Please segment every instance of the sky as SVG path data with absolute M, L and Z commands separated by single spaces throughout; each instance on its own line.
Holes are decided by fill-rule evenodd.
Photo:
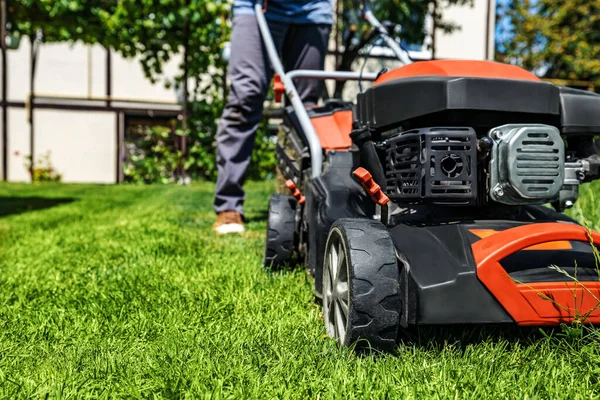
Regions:
M 496 43 L 505 41 L 506 39 L 510 38 L 511 24 L 508 18 L 503 18 L 498 21 L 497 22 L 495 30 L 495 41 Z M 497 0 L 496 5 L 498 13 L 501 9 L 511 3 L 514 0 Z

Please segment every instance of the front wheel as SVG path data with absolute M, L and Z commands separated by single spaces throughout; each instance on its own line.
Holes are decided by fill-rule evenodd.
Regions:
M 399 274 L 394 245 L 385 226 L 379 222 L 365 219 L 341 219 L 334 224 L 330 231 L 325 249 L 323 273 L 323 312 L 327 334 L 345 347 L 356 343 L 359 348 L 369 347 L 377 350 L 388 351 L 393 350 L 396 344 L 400 325 L 401 305 Z

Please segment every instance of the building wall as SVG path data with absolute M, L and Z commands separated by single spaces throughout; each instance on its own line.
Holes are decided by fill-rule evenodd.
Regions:
M 116 114 L 112 112 L 34 109 L 34 149 L 36 159 L 50 151 L 51 162 L 58 172 L 62 174 L 65 182 L 116 183 Z M 87 46 L 80 43 L 72 44 L 61 43 L 57 44 L 43 44 L 39 49 L 35 80 L 35 96 L 93 98 L 106 98 L 106 50 L 100 46 Z M 166 89 L 163 81 L 152 83 L 146 78 L 137 59 L 126 59 L 112 52 L 112 98 L 131 99 L 171 103 L 177 102 L 178 96 L 174 89 Z M 8 113 L 8 180 L 13 181 L 30 181 L 29 174 L 25 167 L 26 157 L 30 151 L 30 126 L 26 109 L 10 107 Z M 24 37 L 19 48 L 8 52 L 8 101 L 27 103 L 30 93 L 30 42 Z M 179 58 L 175 57 L 164 68 L 165 79 L 173 79 L 178 70 Z M 0 162 L 0 175 L 2 166 Z
M 172 81 L 179 71 L 179 66 L 182 57 L 176 56 L 163 66 L 163 74 L 164 78 L 158 82 L 153 84 L 144 76 L 139 59 L 125 59 L 117 54 L 113 53 L 112 58 L 112 94 L 114 98 L 133 99 L 140 99 L 167 102 L 178 102 L 178 94 L 173 87 L 168 89 L 164 86 L 166 81 Z
M 114 183 L 116 179 L 116 159 L 117 155 L 115 134 L 116 114 L 111 112 L 100 112 L 86 113 L 75 111 L 39 110 L 35 112 L 35 125 L 40 128 L 36 130 L 36 154 L 45 154 L 50 152 L 53 164 L 57 171 L 62 174 L 64 182 L 74 182 Z M 58 125 L 62 129 L 54 129 Z
M 444 59 L 457 59 L 494 60 L 494 52 L 495 11 L 496 7 L 495 0 L 473 0 L 473 7 L 463 6 L 447 6 L 442 8 L 442 18 L 447 21 L 455 23 L 460 26 L 459 30 L 448 34 L 444 33 L 441 29 L 437 29 L 435 33 L 435 58 Z
M 26 160 L 25 157 L 29 152 L 30 145 L 29 134 L 29 125 L 27 121 L 27 113 L 25 109 L 15 108 L 9 108 L 8 115 L 8 168 L 8 181 L 31 181 L 25 165 Z

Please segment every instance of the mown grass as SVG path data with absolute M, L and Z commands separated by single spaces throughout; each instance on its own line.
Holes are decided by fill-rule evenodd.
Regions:
M 412 342 L 401 346 L 396 355 L 362 356 L 340 349 L 326 337 L 318 306 L 313 302 L 310 278 L 301 270 L 268 275 L 261 268 L 267 199 L 273 188 L 272 183 L 250 183 L 248 203 L 249 231 L 241 237 L 216 237 L 211 234 L 213 185 L 206 183 L 188 187 L 156 186 L 30 185 L 0 184 L 0 396 L 4 398 L 78 398 L 374 398 L 594 398 L 600 396 L 600 346 L 596 330 L 574 337 L 558 331 L 541 334 L 536 330 L 443 328 L 420 333 Z M 598 230 L 600 211 L 596 201 L 600 184 L 582 189 L 582 198 L 570 214 L 589 219 Z

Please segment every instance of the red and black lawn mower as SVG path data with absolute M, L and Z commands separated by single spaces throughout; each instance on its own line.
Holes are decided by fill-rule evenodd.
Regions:
M 291 105 L 285 108 L 277 149 L 278 164 L 292 195 L 276 194 L 270 198 L 264 266 L 276 268 L 288 263 L 294 254 L 299 255 L 314 278 L 316 296 L 322 300 L 326 332 L 345 346 L 363 340 L 379 350 L 394 347 L 403 328 L 415 325 L 506 323 L 543 326 L 583 319 L 589 323 L 600 323 L 600 282 L 597 268 L 599 233 L 591 232 L 560 212 L 577 202 L 579 184 L 600 178 L 600 162 L 593 140 L 600 132 L 600 95 L 553 85 L 516 66 L 480 61 L 419 61 L 382 74 L 300 71 L 285 72 L 276 54 L 262 13 L 257 5 L 258 20 L 273 65 Z M 295 91 L 292 78 L 360 79 L 375 81 L 353 104 L 332 100 L 323 106 L 305 110 Z M 388 35 L 383 37 L 400 57 L 403 52 Z M 377 29 L 384 29 L 367 8 L 365 15 Z

